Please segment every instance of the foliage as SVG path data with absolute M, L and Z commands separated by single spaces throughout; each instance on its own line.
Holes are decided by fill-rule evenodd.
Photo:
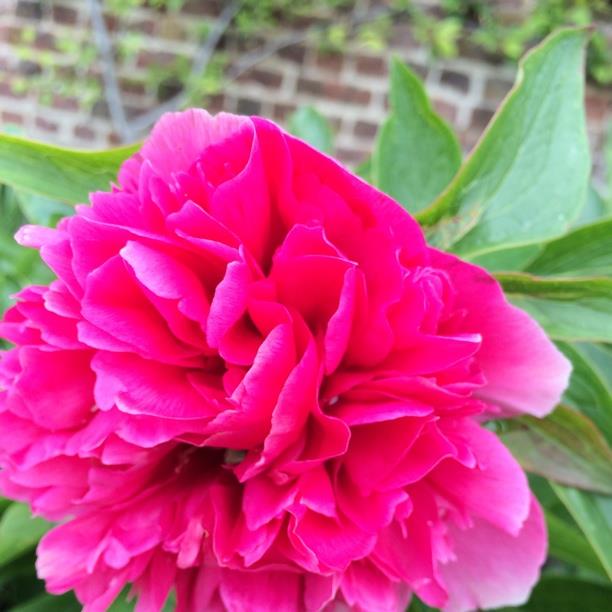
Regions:
M 417 215 L 433 242 L 495 271 L 510 300 L 536 317 L 572 363 L 574 370 L 562 404 L 544 420 L 525 417 L 509 422 L 492 422 L 488 425 L 497 431 L 531 474 L 531 485 L 545 510 L 550 536 L 549 559 L 542 578 L 527 603 L 513 610 L 525 611 L 585 609 L 594 612 L 606 610 L 612 593 L 612 504 L 610 475 L 612 434 L 612 299 L 611 182 L 600 194 L 588 185 L 588 150 L 585 142 L 581 70 L 588 35 L 581 28 L 557 31 L 522 61 L 516 83 L 472 156 L 460 164 L 455 136 L 435 113 L 417 76 L 395 60 L 392 69 L 392 111 L 376 142 L 373 155 L 360 172 L 375 185 L 398 198 Z M 28 282 L 44 281 L 40 267 L 29 253 L 11 243 L 11 234 L 26 220 L 52 225 L 70 204 L 84 200 L 87 191 L 103 188 L 130 149 L 89 154 L 84 164 L 83 153 L 50 147 L 15 137 L 0 137 L 0 215 L 5 222 L 0 229 L 0 299 Z M 46 595 L 34 577 L 32 545 L 46 527 L 42 522 L 26 519 L 24 507 L 1 500 L 0 509 L 0 608 L 16 612 L 76 609 L 71 595 L 58 600 Z M 302 109 L 288 121 L 291 131 L 326 151 L 331 147 L 332 130 L 314 109 Z M 425 190 L 406 166 L 406 159 L 425 164 L 432 177 Z M 410 608 L 415 612 L 429 609 L 415 599 Z M 115 609 L 131 609 L 122 597 Z M 612 179 L 612 153 L 607 175 Z M 21 601 L 25 592 L 33 599 Z M 19 542 L 9 539 L 19 533 Z

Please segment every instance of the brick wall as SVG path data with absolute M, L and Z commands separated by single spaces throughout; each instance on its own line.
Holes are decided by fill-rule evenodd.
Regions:
M 404 59 L 422 76 L 436 109 L 457 128 L 466 151 L 471 148 L 513 82 L 515 71 L 513 66 L 491 63 L 473 54 L 448 61 L 431 61 L 426 50 L 415 43 L 406 24 L 394 24 L 388 51 L 377 53 L 353 43 L 344 55 L 322 54 L 315 45 L 295 44 L 280 50 L 228 84 L 222 94 L 214 96 L 208 103 L 209 109 L 268 116 L 282 123 L 290 112 L 300 105 L 312 104 L 331 120 L 337 135 L 337 155 L 350 166 L 362 161 L 370 151 L 378 126 L 385 115 L 387 102 L 387 57 L 392 51 Z M 43 105 L 33 92 L 14 91 L 11 83 L 27 70 L 37 70 L 36 59 L 23 62 L 16 52 L 23 28 L 35 28 L 36 36 L 32 44 L 40 54 L 44 53 L 72 69 L 57 47 L 58 36 L 91 36 L 87 7 L 84 0 L 0 0 L 0 119 L 3 124 L 14 124 L 29 136 L 56 143 L 92 148 L 118 144 L 121 140 L 113 127 L 105 102 L 98 103 L 89 111 L 84 110 L 77 98 L 55 95 Z M 134 13 L 130 27 L 144 36 L 142 48 L 122 67 L 119 75 L 127 117 L 133 117 L 159 104 L 159 92 L 150 91 L 145 78 L 148 65 L 167 62 L 179 54 L 190 58 L 198 47 L 193 26 L 198 20 L 213 18 L 219 2 L 190 0 L 181 15 L 159 19 L 153 10 L 142 9 Z M 597 172 L 601 174 L 601 150 L 605 126 L 612 117 L 612 91 L 589 87 L 586 98 L 589 129 Z M 224 48 L 232 57 L 238 53 L 237 42 L 228 37 Z M 108 25 L 113 36 L 117 37 L 113 22 L 109 20 Z

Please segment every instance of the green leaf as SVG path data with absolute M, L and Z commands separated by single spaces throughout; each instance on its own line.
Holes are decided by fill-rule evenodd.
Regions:
M 73 214 L 73 208 L 68 204 L 37 195 L 25 192 L 18 193 L 17 196 L 20 208 L 28 222 L 35 224 L 49 226 L 53 226 L 57 221 L 61 217 Z
M 551 483 L 554 490 L 576 522 L 588 540 L 601 562 L 608 576 L 612 579 L 612 498 L 589 493 L 557 484 Z
M 100 190 L 108 190 L 111 182 L 115 181 L 120 164 L 139 148 L 140 144 L 102 151 L 90 152 L 62 148 L 5 134 L 0 134 L 0 182 L 15 188 L 54 200 L 72 204 L 87 201 L 89 192 Z
M 125 587 L 109 608 L 107 612 L 133 612 L 136 602 L 135 598 L 130 598 L 130 587 Z M 171 591 L 163 607 L 159 612 L 173 612 L 176 608 L 176 596 L 173 590 Z
M 585 201 L 590 170 L 589 151 L 585 125 L 583 97 L 584 93 L 583 73 L 584 51 L 588 33 L 580 29 L 564 29 L 556 32 L 525 56 L 520 64 L 516 84 L 498 111 L 477 146 L 448 187 L 432 205 L 416 216 L 425 225 L 437 224 L 442 232 L 451 221 L 453 250 L 466 257 L 515 246 L 540 242 L 563 234 L 578 215 Z
M 545 511 L 549 540 L 549 554 L 554 557 L 571 564 L 587 569 L 604 577 L 607 577 L 605 571 L 599 559 L 588 542 L 579 530 L 570 523 L 551 512 Z
M 543 419 L 526 416 L 513 421 L 513 429 L 500 435 L 503 441 L 526 470 L 545 477 L 555 482 L 612 495 L 612 451 L 604 438 L 590 419 L 574 409 L 561 405 Z
M 539 322 L 553 339 L 563 340 L 603 341 L 612 343 L 612 279 L 607 278 L 561 279 L 546 279 L 520 273 L 499 273 L 495 276 L 501 283 L 510 301 L 530 314 Z
M 308 106 L 297 109 L 289 118 L 287 126 L 290 133 L 307 142 L 317 149 L 325 153 L 331 154 L 334 147 L 333 140 L 334 138 L 333 131 L 327 119 L 312 107 Z
M 561 237 L 546 244 L 541 254 L 527 266 L 526 270 L 531 273 L 539 275 L 570 276 L 612 276 L 612 218 L 581 227 Z
M 571 344 L 558 342 L 558 347 L 572 363 L 572 372 L 569 386 L 564 395 L 564 400 L 588 416 L 598 427 L 608 444 L 612 444 L 612 386 L 606 381 L 605 373 L 612 374 L 612 355 L 599 346 L 582 343 L 575 343 Z
M 516 608 L 503 608 L 497 612 L 508 612 L 512 610 L 528 612 L 576 612 L 580 610 L 587 612 L 609 612 L 612 599 L 612 586 L 575 577 L 563 576 L 544 576 L 535 587 L 528 602 Z
M 419 211 L 429 204 L 449 183 L 461 165 L 461 150 L 457 138 L 444 121 L 439 117 L 430 104 L 422 84 L 416 74 L 395 57 L 391 64 L 391 87 L 390 91 L 391 113 L 379 132 L 372 159 L 371 175 L 373 184 L 397 200 L 412 213 Z
M 82 608 L 71 592 L 60 596 L 54 596 L 47 594 L 40 595 L 20 605 L 10 608 L 9 612 L 79 612 Z
M 485 268 L 492 272 L 507 271 L 520 271 L 530 264 L 531 261 L 538 256 L 543 247 L 538 244 L 533 244 L 522 246 L 485 253 L 471 258 L 472 262 Z
M 0 521 L 0 567 L 8 563 L 36 545 L 39 539 L 51 528 L 51 524 L 40 518 L 32 518 L 29 508 L 25 504 L 14 503 L 4 512 Z
M 603 198 L 598 189 L 593 184 L 589 184 L 586 202 L 579 216 L 574 223 L 574 227 L 579 227 L 583 225 L 589 224 L 612 215 L 612 201 L 607 201 Z

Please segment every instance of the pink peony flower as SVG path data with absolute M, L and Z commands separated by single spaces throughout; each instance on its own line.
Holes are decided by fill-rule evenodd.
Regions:
M 546 535 L 541 510 L 531 495 L 523 472 L 503 445 L 481 424 L 485 419 L 527 413 L 542 417 L 554 406 L 567 383 L 570 367 L 534 321 L 506 301 L 497 282 L 483 270 L 427 246 L 416 222 L 398 204 L 267 120 L 192 110 L 163 117 L 140 152 L 124 164 L 112 193 L 95 193 L 55 230 L 29 226 L 17 233 L 20 244 L 36 248 L 58 278 L 49 285 L 24 288 L 0 325 L 0 333 L 17 346 L 1 355 L 0 370 L 0 486 L 6 496 L 28 502 L 35 513 L 61 523 L 44 537 L 38 549 L 38 571 L 52 594 L 73 590 L 88 612 L 104 611 L 127 583 L 132 583 L 139 612 L 157 611 L 174 588 L 179 611 L 403 610 L 413 592 L 430 605 L 452 612 L 521 603 L 528 595 L 546 555 Z

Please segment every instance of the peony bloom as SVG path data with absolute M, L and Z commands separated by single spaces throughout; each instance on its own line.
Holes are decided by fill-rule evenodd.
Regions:
M 164 116 L 140 151 L 124 164 L 111 193 L 96 193 L 55 229 L 27 226 L 17 234 L 20 244 L 36 248 L 58 278 L 49 285 L 24 288 L 0 325 L 0 333 L 17 346 L 1 354 L 0 373 L 0 487 L 6 496 L 28 502 L 35 513 L 60 522 L 39 544 L 38 571 L 52 594 L 73 590 L 88 612 L 103 611 L 129 582 L 141 612 L 158 611 L 172 589 L 176 592 L 178 612 L 229 611 L 403 610 L 413 592 L 430 605 L 456 612 L 523 602 L 537 579 L 547 549 L 542 512 L 530 493 L 524 472 L 482 421 L 525 413 L 543 417 L 554 406 L 567 383 L 570 367 L 534 321 L 506 301 L 497 282 L 483 270 L 427 246 L 417 224 L 398 204 L 267 120 L 192 110 Z

